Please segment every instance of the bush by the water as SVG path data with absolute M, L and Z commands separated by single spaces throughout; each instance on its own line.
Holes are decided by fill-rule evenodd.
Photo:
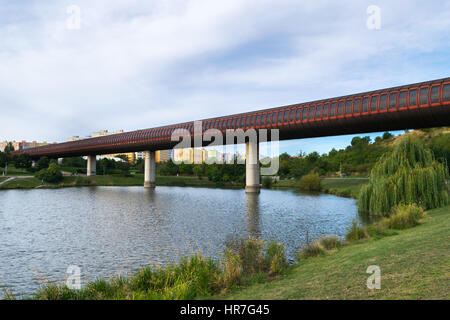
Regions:
M 226 256 L 227 254 L 229 259 L 226 259 L 226 263 L 229 261 L 238 261 L 241 272 L 244 275 L 248 275 L 263 272 L 274 274 L 279 273 L 287 264 L 284 247 L 280 244 L 276 242 L 270 242 L 266 245 L 264 241 L 260 239 L 251 237 L 247 240 L 241 239 L 233 239 L 227 242 Z M 228 268 L 225 263 L 225 268 Z
M 404 229 L 413 227 L 419 224 L 419 220 L 425 215 L 423 208 L 414 204 L 410 205 L 400 205 L 396 207 L 394 213 L 389 218 L 385 218 L 381 223 L 389 228 L 396 229 Z
M 369 184 L 362 188 L 358 205 L 359 209 L 373 215 L 380 215 L 388 216 L 394 206 L 402 204 L 411 204 L 416 203 L 421 206 L 426 210 L 439 207 L 448 204 L 448 193 L 446 184 L 447 170 L 446 166 L 435 160 L 432 151 L 424 147 L 424 145 L 408 137 L 406 137 L 396 145 L 393 151 L 383 155 L 371 171 Z
M 320 256 L 325 254 L 325 250 L 330 250 L 334 249 L 339 248 L 342 244 L 337 236 L 328 236 L 319 239 L 312 243 L 308 244 L 297 252 L 296 258 L 298 260 L 306 258 Z
M 321 188 L 320 182 L 320 178 L 318 173 L 317 173 L 312 172 L 308 174 L 303 176 L 300 180 L 300 189 L 304 190 L 305 191 L 320 191 L 320 186 Z
M 317 240 L 316 242 L 309 244 L 302 248 L 300 250 L 297 255 L 297 260 L 304 258 L 314 257 L 322 255 L 326 252 Z
M 349 241 L 354 241 L 366 238 L 369 236 L 365 227 L 359 226 L 357 222 L 355 221 L 354 220 L 351 227 L 349 230 L 346 235 L 346 240 Z
M 220 275 L 220 271 L 218 265 L 211 258 L 204 258 L 200 253 L 189 258 L 182 259 L 178 265 L 172 265 L 165 268 L 158 268 L 146 267 L 127 278 L 121 276 L 108 280 L 98 280 L 89 283 L 80 290 L 72 290 L 65 286 L 61 286 L 54 284 L 49 284 L 43 287 L 33 298 L 38 299 L 50 300 L 93 299 L 162 299 L 166 300 L 171 299 L 191 299 L 198 295 L 209 294 L 217 289 L 217 279 Z
M 329 250 L 337 248 L 341 246 L 341 243 L 338 237 L 336 236 L 329 236 L 327 237 L 321 238 L 319 241 L 320 245 L 327 250 Z
M 52 284 L 46 284 L 35 294 L 34 299 L 64 300 L 77 299 L 159 299 L 167 300 L 180 299 L 193 299 L 197 297 L 209 296 L 240 284 L 248 282 L 250 278 L 256 276 L 263 280 L 267 276 L 281 273 L 287 266 L 284 247 L 280 244 L 275 242 L 266 243 L 260 239 L 250 238 L 246 240 L 233 240 L 228 243 L 224 261 L 216 261 L 210 258 L 205 258 L 200 254 L 196 254 L 188 258 L 183 258 L 177 265 L 170 265 L 164 268 L 144 267 L 128 277 L 121 276 L 107 280 L 98 280 L 88 283 L 80 290 L 73 290 L 64 285 Z
M 52 162 L 48 167 L 47 169 L 43 169 L 37 172 L 35 176 L 39 179 L 50 183 L 55 183 L 59 182 L 63 180 L 63 177 L 58 165 L 57 164 Z

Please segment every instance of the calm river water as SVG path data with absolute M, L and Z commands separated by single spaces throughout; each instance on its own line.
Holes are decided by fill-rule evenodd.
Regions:
M 94 187 L 90 188 L 71 188 L 52 190 L 18 190 L 0 191 L 0 287 L 6 287 L 15 294 L 29 296 L 46 280 L 64 280 L 69 265 L 78 265 L 82 272 L 82 283 L 99 277 L 106 278 L 112 275 L 123 274 L 150 263 L 161 265 L 177 261 L 180 257 L 199 251 L 208 256 L 221 257 L 226 240 L 233 236 L 241 237 L 254 236 L 269 240 L 276 240 L 286 245 L 288 255 L 292 257 L 295 249 L 304 245 L 307 231 L 310 239 L 332 234 L 343 236 L 353 220 L 358 217 L 355 200 L 322 194 L 307 195 L 289 191 L 263 190 L 259 196 L 247 196 L 243 190 L 233 190 L 198 188 L 158 187 L 153 191 L 138 187 Z

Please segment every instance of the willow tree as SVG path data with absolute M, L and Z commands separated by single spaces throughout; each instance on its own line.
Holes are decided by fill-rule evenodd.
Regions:
M 369 184 L 362 188 L 358 204 L 359 209 L 372 215 L 388 215 L 393 207 L 399 204 L 416 204 L 420 205 L 425 209 L 430 209 L 446 205 L 449 201 L 448 193 L 446 184 L 447 172 L 447 168 L 436 160 L 433 155 L 432 151 L 424 147 L 424 145 L 414 140 L 409 137 L 405 137 L 396 145 L 392 151 L 387 153 L 382 156 L 371 171 Z

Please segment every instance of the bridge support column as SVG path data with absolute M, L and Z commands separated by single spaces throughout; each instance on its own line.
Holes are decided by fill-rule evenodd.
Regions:
M 260 183 L 260 178 L 259 155 L 259 143 L 250 141 L 246 143 L 246 182 L 245 193 L 251 193 L 256 194 L 260 193 L 261 186 Z
M 96 174 L 96 156 L 94 155 L 88 155 L 87 158 L 87 176 L 95 176 Z
M 63 162 L 63 158 L 58 158 L 57 161 L 58 165 L 62 166 Z
M 156 155 L 155 151 L 146 151 L 145 154 L 145 158 L 144 179 L 144 188 L 155 188 L 156 172 Z

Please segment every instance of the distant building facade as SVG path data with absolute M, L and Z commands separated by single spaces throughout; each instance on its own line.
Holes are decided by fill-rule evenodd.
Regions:
M 0 152 L 4 152 L 8 144 L 11 143 L 15 151 L 16 150 L 22 150 L 38 147 L 50 144 L 46 142 L 35 142 L 37 141 L 28 142 L 24 140 L 20 141 L 21 142 L 13 141 L 9 142 L 5 141 L 4 142 L 0 142 Z
M 167 162 L 172 159 L 173 150 L 157 150 L 155 154 L 156 162 L 158 163 L 163 162 Z

